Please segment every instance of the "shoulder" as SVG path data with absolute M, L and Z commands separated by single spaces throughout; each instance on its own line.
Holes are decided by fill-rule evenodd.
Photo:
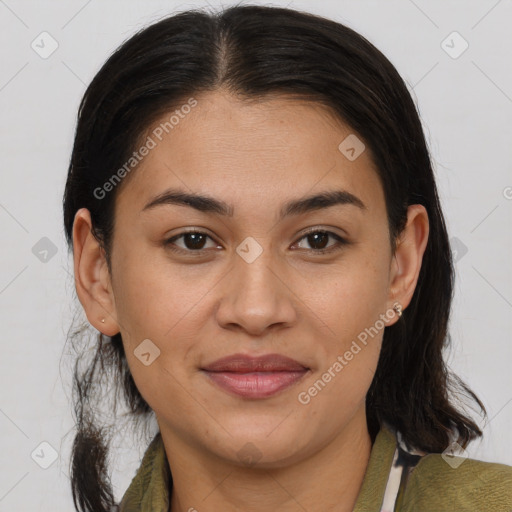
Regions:
M 432 453 L 423 456 L 415 467 L 409 474 L 405 484 L 400 493 L 398 510 L 402 512 L 412 512 L 475 511 L 512 512 L 512 466 L 496 463 L 492 463 L 461 457 L 449 457 Z

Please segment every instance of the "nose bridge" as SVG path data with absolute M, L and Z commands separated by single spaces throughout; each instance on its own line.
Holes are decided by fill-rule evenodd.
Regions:
M 222 297 L 220 306 L 217 312 L 219 322 L 223 324 L 238 324 L 248 331 L 261 332 L 271 324 L 292 322 L 295 317 L 293 305 L 286 288 L 276 270 L 282 266 L 275 264 L 274 257 L 268 243 L 263 247 L 263 240 L 258 241 L 254 238 L 249 236 L 242 241 L 236 248 L 236 256 L 231 277 L 232 282 L 226 289 L 227 294 Z
M 242 292 L 255 293 L 258 295 L 269 293 L 269 297 L 265 297 L 265 301 L 274 297 L 278 291 L 272 282 L 273 279 L 277 279 L 270 267 L 274 266 L 272 252 L 269 244 L 264 245 L 264 240 L 257 241 L 253 236 L 248 236 L 237 246 L 236 251 L 238 258 L 235 259 L 235 268 L 239 277 L 238 281 Z

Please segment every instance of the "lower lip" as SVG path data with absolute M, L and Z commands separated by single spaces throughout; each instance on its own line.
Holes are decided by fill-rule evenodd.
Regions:
M 265 398 L 274 395 L 284 389 L 294 384 L 301 379 L 309 370 L 302 371 L 287 371 L 265 372 L 238 373 L 234 372 L 214 372 L 204 371 L 210 379 L 223 389 L 233 394 L 247 398 Z

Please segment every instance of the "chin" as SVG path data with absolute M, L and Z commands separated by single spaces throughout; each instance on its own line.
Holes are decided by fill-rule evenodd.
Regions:
M 221 442 L 218 438 L 215 446 L 206 447 L 231 463 L 246 467 L 251 467 L 265 469 L 284 467 L 307 456 L 312 449 L 311 439 L 305 439 L 303 429 L 289 425 L 285 429 L 282 417 L 269 426 L 267 422 L 259 428 L 253 424 L 249 425 L 245 428 L 230 428 L 226 424 L 226 429 L 229 433 L 224 436 Z

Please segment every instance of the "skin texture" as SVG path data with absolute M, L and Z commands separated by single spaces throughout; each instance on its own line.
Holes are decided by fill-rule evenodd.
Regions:
M 405 310 L 414 293 L 428 236 L 428 217 L 423 205 L 409 206 L 408 221 L 394 256 L 391 252 L 383 190 L 367 148 L 355 161 L 349 161 L 337 146 L 352 131 L 319 105 L 277 96 L 247 104 L 221 90 L 196 96 L 198 103 L 142 161 L 123 186 L 117 199 L 111 276 L 102 250 L 92 235 L 89 211 L 81 208 L 76 214 L 73 232 L 75 277 L 78 296 L 91 324 L 108 336 L 121 332 L 130 369 L 138 389 L 155 412 L 174 479 L 171 511 L 254 511 L 353 510 L 372 448 L 365 417 L 365 397 L 376 368 L 383 334 L 381 329 L 306 405 L 298 402 L 298 394 L 309 389 L 350 347 L 359 334 L 388 312 L 385 325 L 392 325 L 398 318 L 391 309 L 397 300 Z M 254 355 L 277 353 L 292 357 L 310 369 L 300 382 L 266 399 L 246 399 L 226 393 L 210 381 L 199 368 L 219 358 L 238 352 Z M 232 218 L 203 212 L 185 206 L 165 205 L 142 211 L 146 203 L 170 187 L 206 194 L 229 203 L 234 208 Z M 277 220 L 283 203 L 322 191 L 345 189 L 364 201 L 365 211 L 352 205 L 338 205 Z M 181 237 L 173 243 L 184 252 L 175 254 L 164 241 L 193 227 L 208 235 L 197 256 L 193 238 Z M 235 250 L 247 236 L 256 240 L 264 252 L 251 263 L 246 262 Z M 147 338 L 160 349 L 160 356 L 146 367 L 133 352 Z M 350 242 L 342 246 L 333 236 L 321 243 L 303 233 L 310 226 L 335 233 Z M 260 458 L 245 466 L 239 455 L 249 441 L 256 447 Z M 324 255 L 314 253 L 327 245 L 341 249 Z

